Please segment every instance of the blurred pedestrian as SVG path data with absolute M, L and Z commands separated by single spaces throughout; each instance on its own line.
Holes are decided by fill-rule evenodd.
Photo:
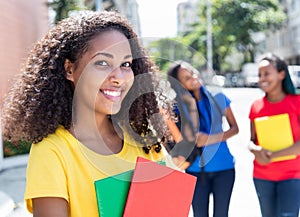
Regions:
M 28 210 L 35 216 L 76 216 L 99 217 L 94 184 L 97 180 L 133 169 L 138 155 L 154 161 L 167 161 L 167 153 L 162 145 L 166 128 L 165 124 L 159 116 L 160 111 L 157 99 L 164 94 L 153 87 L 156 82 L 157 68 L 141 46 L 137 37 L 128 21 L 116 12 L 104 12 L 87 12 L 67 18 L 59 23 L 44 37 L 36 43 L 28 58 L 20 78 L 12 88 L 5 102 L 3 110 L 3 133 L 5 139 L 14 140 L 20 139 L 33 142 L 28 161 L 25 198 Z M 165 101 L 160 102 L 166 112 L 168 107 L 167 97 L 162 97 Z
M 249 115 L 251 123 L 251 140 L 254 144 L 249 147 L 255 157 L 254 162 L 254 166 L 253 177 L 256 190 L 260 205 L 261 211 L 263 217 L 281 217 L 285 216 L 294 217 L 298 217 L 299 213 L 300 199 L 300 109 L 300 96 L 296 92 L 290 76 L 286 62 L 277 56 L 271 53 L 267 53 L 261 59 L 258 64 L 259 86 L 265 93 L 264 97 L 258 99 L 252 103 Z M 258 118 L 262 117 L 279 115 L 280 114 L 288 114 L 292 130 L 294 144 L 287 148 L 277 151 L 273 151 L 261 148 L 258 140 L 254 121 Z M 278 161 L 272 161 L 276 158 L 287 155 L 296 155 L 295 159 L 289 159 Z M 275 133 L 273 136 L 276 137 Z
M 179 119 L 179 128 L 181 132 L 184 144 L 189 146 L 190 153 L 187 156 L 186 151 L 183 155 L 191 164 L 186 168 L 186 172 L 197 177 L 197 182 L 192 204 L 194 216 L 197 217 L 209 216 L 209 202 L 210 194 L 212 194 L 214 199 L 214 206 L 213 217 L 224 217 L 228 216 L 229 205 L 235 178 L 234 158 L 230 152 L 226 140 L 237 134 L 239 130 L 233 113 L 230 106 L 231 100 L 221 92 L 214 95 L 206 89 L 199 77 L 200 73 L 187 62 L 177 61 L 168 69 L 168 78 L 172 87 L 177 93 L 177 108 Z M 229 125 L 228 129 L 223 130 L 223 118 L 224 116 Z M 182 145 L 179 143 L 174 146 L 175 150 L 177 145 Z M 191 148 L 191 142 L 194 148 Z

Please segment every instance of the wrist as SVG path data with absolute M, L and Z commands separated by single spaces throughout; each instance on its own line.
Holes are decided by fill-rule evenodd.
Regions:
M 248 148 L 249 150 L 258 151 L 262 150 L 262 147 L 257 145 L 252 141 L 251 140 L 248 144 Z

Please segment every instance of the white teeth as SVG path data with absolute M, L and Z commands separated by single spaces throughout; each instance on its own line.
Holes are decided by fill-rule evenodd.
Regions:
M 121 93 L 120 91 L 111 91 L 105 90 L 102 92 L 106 95 L 108 95 L 114 97 L 118 97 L 122 94 Z
M 261 86 L 267 86 L 268 84 L 268 82 L 263 82 L 262 81 Z

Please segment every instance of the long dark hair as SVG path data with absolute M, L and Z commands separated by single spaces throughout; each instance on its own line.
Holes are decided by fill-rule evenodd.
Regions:
M 196 148 L 195 143 L 196 145 L 196 134 L 199 129 L 199 121 L 198 110 L 196 102 L 190 92 L 182 86 L 178 78 L 178 75 L 180 68 L 185 68 L 189 69 L 193 74 L 193 67 L 189 64 L 180 60 L 173 63 L 167 71 L 168 79 L 170 83 L 172 88 L 176 91 L 176 99 L 175 110 L 177 110 L 178 120 L 177 126 L 179 127 L 183 139 L 177 144 L 174 147 L 170 152 L 171 155 L 175 157 L 179 155 L 184 156 L 188 162 L 192 163 L 198 155 L 202 150 L 202 148 Z M 196 112 L 196 117 L 192 118 L 190 112 L 192 111 Z M 194 99 L 188 103 L 186 101 L 186 97 Z

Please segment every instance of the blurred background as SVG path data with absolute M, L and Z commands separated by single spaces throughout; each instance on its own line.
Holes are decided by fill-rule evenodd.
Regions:
M 252 181 L 252 165 L 253 155 L 248 151 L 247 142 L 250 137 L 250 127 L 248 116 L 250 105 L 253 100 L 261 97 L 263 93 L 258 86 L 257 60 L 264 52 L 272 52 L 282 57 L 289 65 L 290 73 L 296 87 L 300 89 L 300 0 L 294 0 L 10 0 L 0 0 L 0 104 L 3 99 L 34 43 L 44 35 L 60 20 L 81 10 L 116 10 L 128 18 L 152 57 L 164 76 L 168 67 L 174 60 L 184 60 L 192 64 L 201 74 L 201 78 L 207 86 L 223 91 L 233 101 L 232 106 L 240 128 L 240 133 L 229 141 L 230 149 L 236 159 L 237 178 L 230 207 L 230 217 L 260 217 L 260 213 L 257 199 Z M 29 216 L 23 202 L 23 195 L 25 187 L 25 173 L 27 158 L 31 144 L 25 141 L 14 143 L 2 140 L 0 131 L 0 216 L 10 217 Z

